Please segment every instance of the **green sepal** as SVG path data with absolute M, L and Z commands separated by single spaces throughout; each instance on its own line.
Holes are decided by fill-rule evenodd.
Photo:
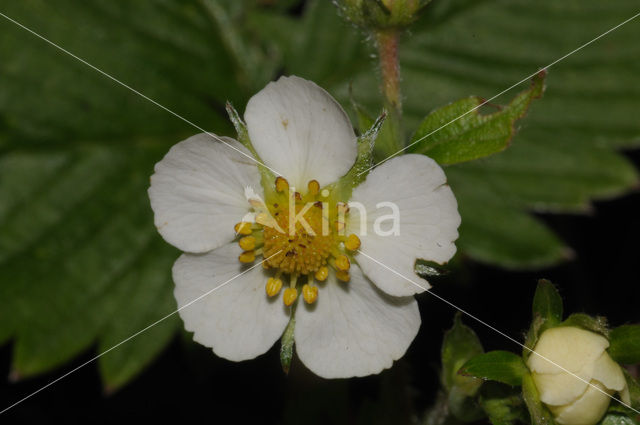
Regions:
M 255 160 L 261 175 L 261 183 L 265 193 L 271 190 L 273 190 L 276 176 L 274 174 L 270 169 L 266 167 L 251 142 L 248 132 L 246 124 L 239 115 L 237 111 L 230 102 L 226 102 L 225 107 L 230 120 L 235 128 L 237 135 L 237 139 L 242 145 L 248 149 Z
M 520 93 L 507 105 L 499 108 L 497 112 L 484 115 L 479 112 L 480 108 L 487 104 L 485 100 L 475 96 L 462 99 L 440 108 L 432 112 L 422 121 L 411 140 L 409 151 L 415 153 L 427 155 L 442 165 L 449 165 L 473 160 L 494 154 L 507 148 L 516 132 L 515 122 L 524 117 L 532 101 L 541 97 L 544 91 L 546 71 L 541 71 L 532 79 L 530 88 Z
M 531 323 L 530 327 L 526 335 L 523 349 L 522 351 L 523 359 L 527 361 L 533 350 L 542 331 L 541 330 L 544 324 L 544 319 L 540 316 L 534 316 Z
M 380 130 L 386 118 L 386 113 L 384 110 L 381 115 L 375 120 L 369 129 L 358 137 L 357 144 L 357 156 L 354 164 L 347 174 L 340 179 L 336 184 L 335 188 L 338 199 L 346 201 L 350 198 L 353 189 L 365 180 L 373 164 L 373 149 Z
M 560 325 L 563 317 L 563 301 L 556 287 L 549 280 L 543 279 L 539 279 L 535 292 L 532 305 L 532 321 L 529 329 L 526 335 L 523 351 L 523 357 L 526 361 L 530 355 L 541 333 L 545 331 L 546 329 Z
M 599 425 L 640 425 L 640 415 L 632 409 L 621 404 L 620 403 L 612 402 L 609 406 L 606 413 L 599 423 Z
M 610 331 L 609 331 L 607 319 L 602 316 L 593 317 L 583 313 L 574 313 L 568 317 L 565 321 L 560 324 L 560 326 L 570 326 L 579 327 L 602 335 L 608 339 Z
M 551 327 L 558 326 L 562 320 L 563 316 L 563 304 L 562 299 L 553 283 L 545 279 L 539 279 L 535 292 L 532 305 L 532 321 L 526 336 L 523 352 L 523 358 L 527 360 L 537 341 L 541 333 L 545 330 Z
M 531 374 L 529 372 L 523 376 L 522 383 L 522 394 L 528 410 L 529 411 L 530 419 L 532 425 L 555 425 L 556 423 L 547 407 L 542 404 L 539 394 L 534 382 Z
M 472 329 L 462 323 L 460 311 L 455 315 L 453 327 L 445 333 L 441 350 L 442 367 L 441 378 L 442 384 L 447 392 L 447 401 L 450 412 L 458 419 L 465 422 L 477 420 L 483 416 L 482 412 L 475 397 L 482 384 L 481 380 L 473 377 L 458 375 L 459 368 L 467 361 L 475 356 L 484 353 L 480 340 Z
M 447 402 L 450 413 L 457 419 L 463 422 L 473 422 L 483 418 L 485 414 L 481 407 L 477 398 L 469 396 L 464 388 L 454 385 L 449 392 Z M 483 382 L 478 382 L 478 388 L 482 383 Z
M 482 387 L 479 397 L 479 403 L 490 421 L 494 425 L 510 425 L 514 423 L 524 423 L 528 422 L 528 414 L 523 400 L 521 394 L 521 390 L 495 382 L 486 382 Z
M 639 425 L 640 423 L 632 417 L 633 412 L 629 410 L 629 413 L 620 412 L 615 409 L 611 410 L 611 408 L 605 415 L 603 419 L 598 423 L 601 425 Z
M 432 277 L 436 277 L 443 276 L 449 274 L 449 270 L 445 269 L 439 264 L 421 259 L 418 259 L 415 264 L 414 271 L 421 277 L 427 279 Z
M 624 364 L 635 364 L 640 363 L 640 324 L 633 325 L 624 325 L 611 330 L 609 337 L 610 345 L 608 349 L 609 354 L 616 362 Z
M 289 373 L 291 364 L 293 357 L 293 349 L 295 342 L 294 334 L 295 326 L 295 318 L 292 316 L 282 336 L 281 340 L 280 359 L 282 368 L 285 374 Z
M 442 368 L 442 374 L 441 378 L 443 386 L 449 391 L 454 386 L 465 387 L 467 395 L 471 396 L 475 394 L 481 382 L 479 380 L 459 375 L 458 370 L 470 359 L 484 352 L 481 342 L 474 331 L 469 327 L 463 324 L 461 319 L 462 316 L 460 312 L 455 314 L 453 327 L 445 333 L 441 350 Z
M 515 386 L 521 385 L 523 377 L 529 373 L 528 369 L 524 363 L 521 357 L 513 353 L 505 351 L 492 351 L 474 357 L 462 366 L 458 373 L 465 376 L 472 376 L 486 380 L 490 380 L 500 382 L 508 385 Z
M 637 410 L 640 409 L 640 383 L 637 379 L 630 375 L 626 369 L 622 368 L 623 373 L 625 377 L 627 384 L 631 403 L 630 403 L 633 408 Z
M 563 317 L 563 302 L 555 286 L 548 280 L 543 279 L 539 279 L 533 301 L 532 310 L 532 317 L 538 316 L 542 317 L 549 326 L 553 326 L 561 322 Z
M 353 89 L 350 83 L 349 90 L 349 98 L 352 109 L 355 114 L 357 123 L 357 128 L 360 135 L 364 134 L 369 129 L 373 126 L 375 120 L 363 106 L 355 100 L 353 93 Z

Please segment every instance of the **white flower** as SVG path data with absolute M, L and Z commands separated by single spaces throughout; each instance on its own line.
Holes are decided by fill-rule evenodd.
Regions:
M 620 391 L 622 402 L 630 403 L 628 389 L 625 378 L 619 365 L 613 361 L 606 351 L 609 345 L 607 338 L 593 332 L 574 327 L 556 327 L 543 332 L 534 348 L 535 353 L 529 357 L 528 364 L 531 371 L 542 402 L 548 406 L 558 423 L 565 425 L 592 425 L 597 423 L 605 413 L 611 400 L 609 396 Z
M 352 167 L 357 155 L 357 139 L 346 113 L 328 93 L 311 82 L 295 77 L 284 77 L 268 85 L 248 101 L 245 116 L 250 141 L 261 163 L 282 174 L 275 179 L 262 178 L 257 164 L 238 151 L 251 155 L 248 149 L 233 139 L 225 138 L 238 152 L 202 133 L 174 145 L 166 156 L 156 165 L 149 193 L 157 227 L 164 239 L 185 252 L 174 264 L 175 296 L 180 308 L 246 270 L 241 276 L 179 312 L 188 331 L 194 332 L 194 340 L 213 349 L 218 356 L 237 361 L 253 358 L 267 351 L 281 336 L 290 319 L 295 314 L 295 345 L 299 358 L 310 370 L 323 377 L 350 377 L 378 373 L 403 355 L 421 326 L 418 306 L 412 295 L 422 290 L 360 253 L 358 249 L 402 275 L 415 279 L 414 264 L 417 258 L 443 263 L 453 257 L 460 218 L 455 200 L 441 168 L 432 160 L 419 154 L 396 157 L 374 169 L 363 183 L 354 189 L 350 199 L 341 199 L 337 183 Z M 375 235 L 376 220 L 385 214 L 376 207 L 379 202 L 394 202 L 400 213 L 400 232 L 387 236 Z M 350 210 L 347 200 L 366 206 L 366 220 Z M 247 264 L 262 256 L 265 266 L 248 270 Z M 290 220 L 298 214 L 303 221 Z M 283 302 L 275 295 L 283 292 Z

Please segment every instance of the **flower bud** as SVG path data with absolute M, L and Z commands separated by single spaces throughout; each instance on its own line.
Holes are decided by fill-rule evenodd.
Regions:
M 629 395 L 626 381 L 620 366 L 614 362 L 606 351 L 609 345 L 608 339 L 599 334 L 575 327 L 557 327 L 543 331 L 527 363 L 540 396 L 540 400 L 549 408 L 557 423 L 564 425 L 594 425 L 600 420 L 608 408 L 612 395 L 619 392 L 624 402 L 629 403 Z
M 336 4 L 347 19 L 356 25 L 368 29 L 377 29 L 402 28 L 409 26 L 417 17 L 421 8 L 427 4 L 431 0 L 337 0 Z

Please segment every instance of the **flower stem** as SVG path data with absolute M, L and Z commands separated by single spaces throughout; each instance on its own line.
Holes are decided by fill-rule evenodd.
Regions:
M 382 150 L 385 155 L 390 155 L 401 149 L 403 145 L 403 138 L 401 122 L 402 118 L 402 98 L 400 88 L 400 68 L 398 58 L 398 50 L 400 30 L 392 28 L 377 30 L 374 34 L 376 47 L 377 47 L 382 80 L 381 90 L 385 100 L 385 108 L 388 114 L 385 125 L 388 136 L 383 138 L 385 142 L 383 146 L 377 146 Z

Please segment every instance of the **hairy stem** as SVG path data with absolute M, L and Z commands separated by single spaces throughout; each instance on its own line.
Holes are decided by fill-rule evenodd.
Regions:
M 402 98 L 400 88 L 400 68 L 398 58 L 398 49 L 400 30 L 392 28 L 379 30 L 374 33 L 375 41 L 378 52 L 382 81 L 381 90 L 385 100 L 385 108 L 388 114 L 386 123 L 383 128 L 383 132 L 387 134 L 382 138 L 383 144 L 377 146 L 383 154 L 389 156 L 400 150 L 404 144 L 401 122 L 402 118 Z

